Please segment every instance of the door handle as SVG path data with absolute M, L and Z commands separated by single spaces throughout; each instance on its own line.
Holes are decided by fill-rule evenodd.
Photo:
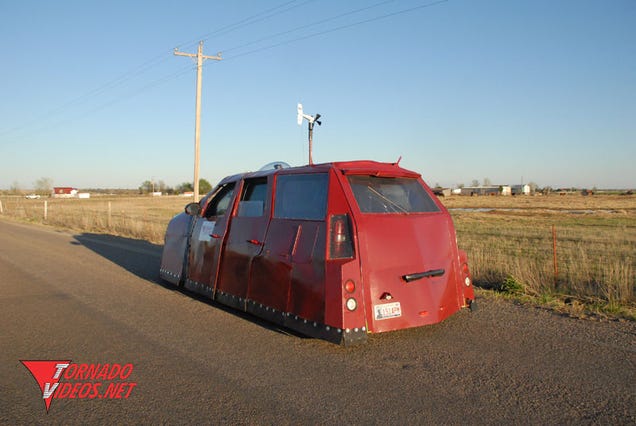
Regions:
M 210 234 L 210 238 L 211 237 L 216 239 L 221 238 L 221 235 L 217 234 Z
M 406 282 L 410 282 L 424 278 L 441 276 L 445 273 L 445 269 L 437 269 L 433 270 L 430 270 L 425 272 L 409 274 L 402 276 L 402 277 Z
M 257 240 L 253 239 L 249 240 L 246 241 L 249 243 L 255 245 L 263 245 L 263 243 Z

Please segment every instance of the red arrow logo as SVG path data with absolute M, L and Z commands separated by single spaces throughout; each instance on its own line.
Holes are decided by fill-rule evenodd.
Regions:
M 21 360 L 20 362 L 28 369 L 36 381 L 42 393 L 42 397 L 44 400 L 47 413 L 48 413 L 52 399 L 52 397 L 59 384 L 60 379 L 64 370 L 70 365 L 71 360 Z

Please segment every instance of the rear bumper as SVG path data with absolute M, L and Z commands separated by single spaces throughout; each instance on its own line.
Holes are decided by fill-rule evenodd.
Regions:
M 413 310 L 412 307 L 406 306 L 404 312 L 399 317 L 395 317 L 382 319 L 376 319 L 375 311 L 375 307 L 380 305 L 374 305 L 371 315 L 373 315 L 372 319 L 369 323 L 369 331 L 373 333 L 378 333 L 431 325 L 441 322 L 459 311 L 461 307 L 457 305 L 445 306 L 441 306 L 434 310 Z

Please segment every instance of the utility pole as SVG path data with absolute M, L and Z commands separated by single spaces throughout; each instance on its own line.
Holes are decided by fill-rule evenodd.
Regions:
M 215 56 L 209 56 L 203 55 L 203 41 L 200 41 L 197 54 L 179 52 L 177 47 L 174 50 L 174 55 L 179 56 L 185 56 L 197 59 L 197 80 L 196 93 L 195 116 L 195 149 L 194 172 L 194 202 L 199 202 L 199 168 L 200 146 L 200 121 L 201 99 L 202 64 L 205 59 L 222 60 L 220 52 Z

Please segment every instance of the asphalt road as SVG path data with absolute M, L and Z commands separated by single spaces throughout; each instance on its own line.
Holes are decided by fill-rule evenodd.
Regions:
M 347 348 L 291 334 L 255 318 L 232 311 L 161 283 L 158 278 L 160 246 L 113 236 L 59 232 L 0 220 L 0 424 L 64 423 L 153 424 L 506 424 L 636 424 L 636 324 L 628 322 L 601 322 L 573 319 L 543 310 L 482 296 L 477 313 L 463 311 L 438 325 L 371 336 L 367 345 Z M 133 364 L 134 369 L 127 381 L 137 383 L 126 399 L 54 399 L 47 415 L 40 389 L 20 360 L 41 360 L 70 358 L 74 363 Z

